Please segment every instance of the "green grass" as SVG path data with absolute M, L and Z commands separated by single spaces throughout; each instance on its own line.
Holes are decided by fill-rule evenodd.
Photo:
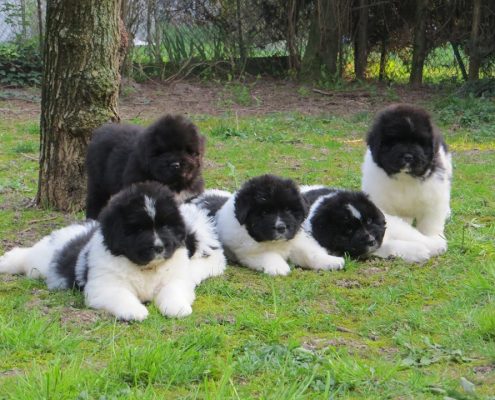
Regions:
M 82 294 L 73 291 L 49 292 L 41 281 L 0 276 L 0 399 L 255 399 L 493 399 L 495 394 L 495 180 L 495 126 L 485 103 L 435 106 L 443 99 L 437 99 L 430 106 L 454 154 L 453 215 L 447 226 L 449 252 L 422 265 L 410 265 L 398 260 L 347 261 L 346 271 L 326 273 L 294 269 L 288 277 L 269 277 L 244 268 L 229 266 L 225 275 L 208 280 L 198 288 L 192 316 L 180 320 L 166 319 L 150 304 L 150 317 L 142 323 L 119 323 L 106 314 L 85 308 Z M 269 172 L 294 178 L 303 183 L 321 183 L 357 189 L 360 183 L 360 166 L 364 148 L 363 137 L 373 115 L 357 110 L 348 116 L 325 115 L 316 117 L 292 113 L 247 117 L 192 117 L 207 137 L 206 186 L 234 190 L 248 177 Z M 15 244 L 29 244 L 80 215 L 69 215 L 29 207 L 29 200 L 35 196 L 37 177 L 37 123 L 29 118 L 17 121 L 0 120 L 0 254 Z M 464 108 L 474 122 L 462 123 L 458 115 Z M 474 385 L 474 393 L 470 393 L 469 381 Z

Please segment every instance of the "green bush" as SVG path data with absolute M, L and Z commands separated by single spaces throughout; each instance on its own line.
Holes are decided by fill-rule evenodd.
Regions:
M 41 83 L 42 63 L 37 43 L 34 40 L 24 44 L 8 43 L 0 43 L 0 83 L 6 85 L 18 87 L 23 86 L 36 86 Z

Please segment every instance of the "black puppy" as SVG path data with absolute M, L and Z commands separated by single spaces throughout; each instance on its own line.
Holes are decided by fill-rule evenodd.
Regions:
M 88 178 L 88 189 L 86 205 L 86 217 L 96 219 L 101 210 L 106 204 L 111 196 L 130 184 L 150 180 L 159 182 L 168 186 L 179 202 L 202 192 L 204 188 L 204 182 L 202 176 L 202 165 L 204 153 L 205 139 L 198 131 L 197 127 L 185 117 L 166 115 L 147 128 L 132 125 L 106 124 L 96 130 L 92 140 L 88 147 L 86 163 Z

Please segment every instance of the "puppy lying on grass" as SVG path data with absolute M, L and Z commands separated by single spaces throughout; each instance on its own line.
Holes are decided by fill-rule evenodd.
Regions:
M 208 277 L 223 273 L 226 262 L 212 223 L 205 212 L 189 205 L 179 209 L 170 190 L 156 182 L 134 184 L 126 188 L 113 197 L 101 213 L 98 221 L 91 220 L 80 224 L 75 224 L 53 232 L 30 248 L 15 248 L 0 258 L 0 273 L 23 274 L 35 278 L 44 278 L 50 289 L 78 288 L 83 291 L 87 306 L 105 310 L 121 320 L 144 320 L 148 315 L 148 309 L 141 303 L 154 300 L 161 314 L 172 317 L 181 317 L 191 314 L 195 286 Z

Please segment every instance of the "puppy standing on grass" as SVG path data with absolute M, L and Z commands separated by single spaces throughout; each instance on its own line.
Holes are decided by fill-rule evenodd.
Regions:
M 443 139 L 427 112 L 421 108 L 405 104 L 398 104 L 386 108 L 378 114 L 367 137 L 368 146 L 363 165 L 362 190 L 369 194 L 373 202 L 386 213 L 397 216 L 410 223 L 416 222 L 417 229 L 426 236 L 443 236 L 445 222 L 450 214 L 450 189 L 452 173 L 451 156 Z
M 152 180 L 157 181 L 169 187 L 179 202 L 202 192 L 204 187 L 204 182 L 202 176 L 202 167 L 205 144 L 205 140 L 194 124 L 184 117 L 167 115 L 161 118 L 147 128 L 138 126 L 115 124 L 106 124 L 96 130 L 92 140 L 88 147 L 86 163 L 88 178 L 88 190 L 86 204 L 86 217 L 96 219 L 100 211 L 106 204 L 111 196 L 130 184 Z
M 79 288 L 84 291 L 86 303 L 89 307 L 105 310 L 122 320 L 144 320 L 149 312 L 142 302 L 154 300 L 163 315 L 179 317 L 189 315 L 192 311 L 191 306 L 195 298 L 194 287 L 209 276 L 220 274 L 225 267 L 225 261 L 216 236 L 209 237 L 214 228 L 203 213 L 183 209 L 186 219 L 181 215 L 171 192 L 161 184 L 153 182 L 132 185 L 115 195 L 101 213 L 98 221 L 90 221 L 60 229 L 47 236 L 30 248 L 15 248 L 0 258 L 0 272 L 15 274 L 22 273 L 35 278 L 45 278 L 49 289 Z M 184 219 L 195 222 L 195 227 L 185 224 Z M 186 248 L 186 241 L 190 243 Z
M 397 257 L 409 262 L 423 262 L 434 256 L 444 252 L 446 248 L 446 243 L 442 238 L 425 236 L 400 218 L 383 214 L 364 192 L 343 190 L 322 186 L 306 186 L 301 188 L 302 193 L 311 206 L 308 216 L 303 224 L 303 228 L 330 254 L 340 256 L 347 254 L 354 258 L 362 258 L 370 256 L 389 257 Z
M 344 258 L 329 255 L 308 235 L 300 227 L 307 214 L 307 205 L 295 183 L 291 180 L 271 175 L 263 175 L 249 180 L 232 196 L 227 192 L 215 190 L 207 191 L 192 202 L 207 209 L 211 215 L 215 215 L 218 234 L 226 254 L 230 259 L 250 268 L 272 275 L 287 275 L 290 271 L 287 259 L 304 268 L 330 270 L 344 268 Z

